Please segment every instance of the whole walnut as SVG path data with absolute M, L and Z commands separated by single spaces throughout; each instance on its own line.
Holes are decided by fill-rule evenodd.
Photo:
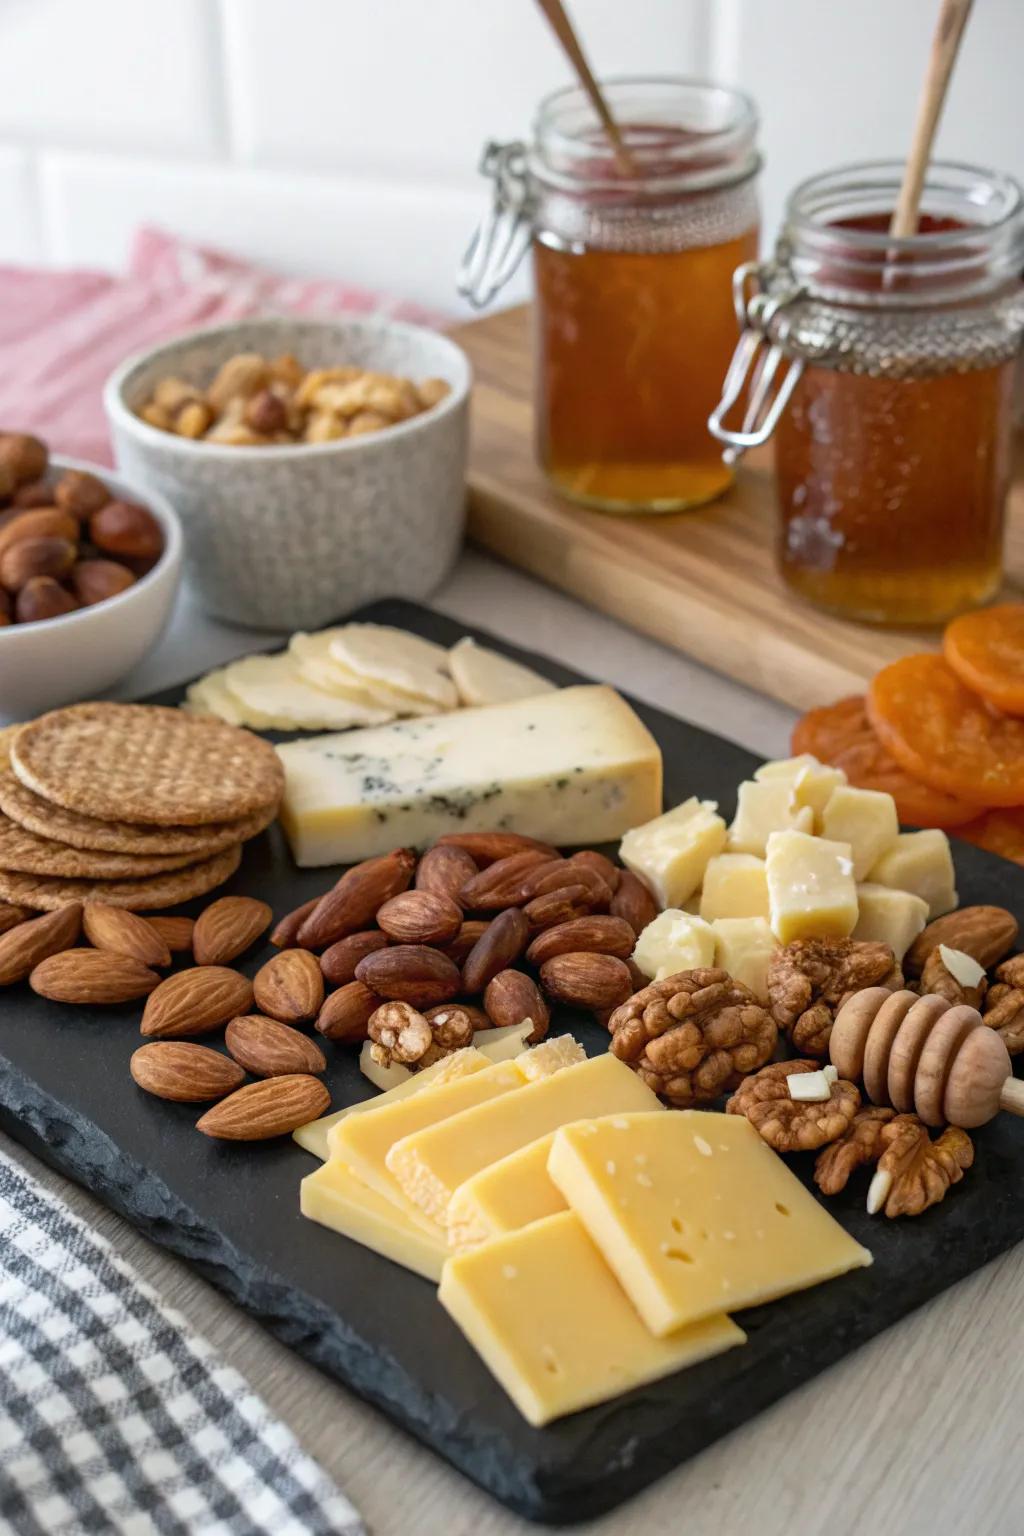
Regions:
M 709 1102 L 732 1088 L 772 1056 L 779 1036 L 772 1018 L 750 989 L 719 969 L 701 968 L 685 971 L 651 984 L 617 1008 L 608 1020 L 612 1054 L 631 1065 L 641 1078 L 657 1093 L 679 1108 Z
M 797 940 L 776 951 L 769 964 L 767 982 L 769 1005 L 776 1025 L 786 1033 L 798 1053 L 825 1058 L 835 1016 L 849 995 L 866 987 L 884 986 L 894 990 L 903 986 L 902 973 L 891 948 L 882 942 L 814 938 Z
M 727 1113 L 744 1115 L 767 1143 L 780 1153 L 815 1150 L 845 1135 L 860 1108 L 861 1096 L 855 1084 L 840 1078 L 830 1084 L 828 1098 L 820 1101 L 794 1099 L 789 1091 L 788 1077 L 820 1071 L 815 1060 L 790 1060 L 771 1063 L 743 1081 L 726 1105 Z
M 1024 1051 L 1024 954 L 1019 954 L 999 965 L 995 971 L 996 981 L 988 989 L 985 1005 L 984 1023 L 999 1033 L 1012 1057 Z

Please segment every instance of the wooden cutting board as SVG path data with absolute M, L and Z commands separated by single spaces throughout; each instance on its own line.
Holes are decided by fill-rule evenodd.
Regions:
M 532 386 L 528 308 L 523 305 L 465 325 L 452 333 L 470 356 L 475 371 L 469 525 L 471 538 L 491 551 L 599 609 L 759 691 L 801 709 L 859 690 L 880 666 L 905 653 L 938 646 L 938 631 L 879 629 L 829 617 L 797 600 L 778 579 L 773 559 L 774 509 L 770 456 L 766 449 L 746 456 L 732 492 L 702 511 L 628 519 L 577 508 L 552 491 L 534 459 L 532 436 Z M 1007 547 L 1008 595 L 1021 598 L 1024 587 L 1024 458 L 1021 454 L 1011 499 Z

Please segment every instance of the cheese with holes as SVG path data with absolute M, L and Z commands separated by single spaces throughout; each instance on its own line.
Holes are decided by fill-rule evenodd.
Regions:
M 394 1203 L 366 1185 L 340 1160 L 332 1159 L 300 1182 L 300 1208 L 304 1216 L 371 1249 L 386 1258 L 436 1283 L 440 1278 L 448 1251 L 444 1236 L 432 1234 L 397 1208 Z
M 821 816 L 834 788 L 847 783 L 846 774 L 840 769 L 821 762 L 809 753 L 792 758 L 767 762 L 755 771 L 754 777 L 758 782 L 776 779 L 788 779 L 792 784 L 795 802 L 798 807 L 807 806 L 813 811 L 815 830 L 821 830 Z
M 397 1086 L 373 1097 L 333 1112 L 296 1129 L 292 1134 L 293 1138 L 303 1149 L 325 1161 L 330 1155 L 329 1134 L 333 1127 L 349 1116 L 379 1109 L 426 1089 L 478 1072 L 490 1064 L 489 1055 L 470 1046 L 440 1060 L 416 1074 L 411 1073 Z
M 683 971 L 713 965 L 715 943 L 713 931 L 702 918 L 676 909 L 668 909 L 657 916 L 641 932 L 631 957 L 643 975 L 657 980 Z
M 929 920 L 928 902 L 910 892 L 895 889 L 876 883 L 867 882 L 857 885 L 858 918 L 852 937 L 857 940 L 885 942 L 893 951 L 897 962 L 901 962 L 907 950 Z
M 565 1211 L 450 1258 L 445 1264 L 438 1296 L 442 1304 L 527 1421 L 536 1427 L 666 1376 L 744 1342 L 745 1334 L 728 1318 L 719 1314 L 667 1338 L 655 1338 L 648 1332 L 576 1216 Z
M 948 837 L 945 832 L 934 828 L 920 831 L 900 834 L 893 846 L 885 852 L 872 868 L 868 877 L 870 882 L 912 892 L 928 903 L 930 920 L 954 909 L 959 904 L 955 886 L 955 875 Z
M 554 1136 L 548 1173 L 592 1237 L 650 1330 L 660 1338 L 705 1317 L 760 1304 L 871 1263 L 871 1256 L 823 1208 L 743 1116 L 684 1111 L 661 1114 L 614 1115 L 565 1127 Z
M 636 825 L 623 837 L 620 849 L 621 862 L 648 885 L 661 908 L 679 908 L 700 886 L 706 865 L 724 846 L 726 835 L 725 821 L 717 814 L 717 803 L 692 797 L 678 806 L 643 825 Z
M 724 853 L 711 860 L 705 870 L 700 909 L 700 916 L 708 922 L 723 918 L 769 917 L 769 907 L 765 859 L 746 853 Z
M 894 800 L 890 794 L 846 785 L 837 787 L 827 803 L 822 816 L 821 832 L 825 838 L 850 844 L 854 863 L 855 880 L 863 881 L 882 855 L 896 844 L 899 834 L 899 823 Z
M 287 778 L 281 816 L 296 862 L 302 866 L 350 863 L 406 845 L 422 848 L 447 832 L 501 829 L 527 834 L 559 845 L 600 844 L 659 813 L 662 793 L 661 754 L 656 742 L 627 703 L 610 687 L 588 685 L 557 690 L 534 698 L 287 743 L 278 748 Z
M 711 925 L 715 938 L 714 965 L 726 971 L 736 980 L 749 987 L 763 1004 L 768 1002 L 767 978 L 769 963 L 778 946 L 766 918 L 762 917 L 716 918 Z
M 406 1196 L 432 1221 L 444 1224 L 454 1191 L 479 1170 L 578 1118 L 646 1109 L 661 1109 L 656 1096 L 627 1065 L 608 1053 L 567 1068 L 506 1096 L 507 1101 L 484 1102 L 442 1120 L 436 1118 L 393 1143 L 385 1158 L 386 1169 L 397 1181 Z
M 796 795 L 795 782 L 782 777 L 742 782 L 737 789 L 737 812 L 728 830 L 727 848 L 733 852 L 744 852 L 764 858 L 769 836 L 776 831 L 791 829 L 811 833 L 814 828 L 814 813 L 810 806 L 800 804 Z
M 849 845 L 815 837 L 798 830 L 771 833 L 768 841 L 766 865 L 772 931 L 782 944 L 808 937 L 848 937 L 857 922 L 858 910 L 852 851 Z
M 449 1204 L 446 1222 L 449 1246 L 455 1250 L 463 1250 L 566 1209 L 566 1202 L 548 1176 L 547 1163 L 554 1132 L 483 1168 L 456 1189 Z

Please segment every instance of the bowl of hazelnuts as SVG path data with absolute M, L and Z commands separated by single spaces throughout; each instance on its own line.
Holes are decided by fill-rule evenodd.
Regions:
M 0 719 L 20 719 L 105 691 L 127 673 L 156 642 L 169 616 L 180 579 L 183 539 L 177 516 L 163 497 L 148 490 L 144 496 L 121 476 L 84 462 L 50 455 L 44 441 L 29 434 L 0 431 Z

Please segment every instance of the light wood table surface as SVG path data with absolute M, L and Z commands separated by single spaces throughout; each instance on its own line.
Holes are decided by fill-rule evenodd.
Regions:
M 576 1527 L 582 1533 L 636 1532 L 648 1536 L 946 1536 L 1020 1536 L 1024 1529 L 1024 1462 L 1018 1450 L 1024 1391 L 1018 1329 L 1024 1330 L 1024 1271 L 1016 1248 L 605 1518 Z M 123 1220 L 1 1138 L 0 1142 L 96 1229 L 247 1378 L 356 1503 L 374 1536 L 507 1536 L 533 1530 L 345 1390 L 294 1355 L 182 1263 L 137 1235 Z M 433 600 L 441 610 L 543 652 L 769 756 L 786 749 L 789 712 L 472 551 Z M 201 620 L 184 604 L 165 646 L 124 685 L 125 697 L 168 685 L 251 647 L 254 637 Z

